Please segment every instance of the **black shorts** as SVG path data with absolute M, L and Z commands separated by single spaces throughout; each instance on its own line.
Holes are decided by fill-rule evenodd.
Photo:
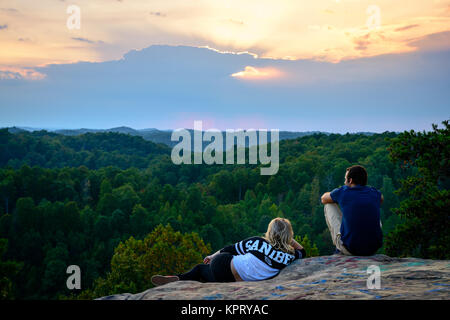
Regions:
M 234 276 L 231 270 L 231 262 L 234 256 L 229 253 L 221 253 L 215 257 L 210 263 L 210 267 L 216 281 L 217 282 L 234 282 L 235 280 Z

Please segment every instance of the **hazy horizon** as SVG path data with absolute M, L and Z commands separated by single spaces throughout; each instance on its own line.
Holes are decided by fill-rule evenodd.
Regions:
M 38 127 L 15 125 L 10 126 L 0 126 L 0 129 L 9 128 L 17 128 L 27 130 L 35 131 L 44 130 L 48 131 L 69 130 L 107 130 L 119 128 L 127 128 L 132 129 L 138 131 L 148 130 L 167 131 L 172 131 L 181 128 L 170 128 L 166 129 L 156 128 L 135 128 L 125 125 L 103 128 L 96 128 L 92 127 L 88 128 L 84 127 L 74 127 L 70 128 L 66 127 Z M 398 133 L 402 131 L 388 131 L 390 130 L 379 132 L 368 131 L 348 132 L 331 132 L 316 130 L 283 130 L 279 129 L 279 131 L 288 132 L 298 133 L 311 132 L 316 132 L 334 134 L 342 134 L 351 133 L 349 134 L 366 133 L 381 134 L 385 132 L 393 132 Z M 257 130 L 262 129 L 275 130 L 278 128 L 253 128 Z M 193 130 L 193 128 L 189 127 L 183 129 Z M 238 128 L 226 128 L 229 129 L 240 129 Z M 431 131 L 431 124 L 430 126 L 430 130 L 424 130 L 427 131 Z M 224 131 L 227 129 L 219 130 Z M 203 129 L 204 131 L 208 129 Z M 246 128 L 242 130 L 247 130 Z
M 285 131 L 368 132 L 427 130 L 449 118 L 450 96 L 450 37 L 448 1 L 396 1 L 381 0 L 374 4 L 369 1 L 316 1 L 312 3 L 260 1 L 256 4 L 238 1 L 186 3 L 182 1 L 170 2 L 157 0 L 151 3 L 137 0 L 132 7 L 120 1 L 107 4 L 101 0 L 81 1 L 75 6 L 63 1 L 43 0 L 35 4 L 12 1 L 0 9 L 0 42 L 3 48 L 0 57 L 0 125 L 58 128 L 111 128 L 125 125 L 134 128 L 190 128 L 195 120 L 202 120 L 204 129 L 251 128 L 274 128 Z M 70 7 L 77 7 L 82 14 L 77 17 L 67 12 Z M 80 22 L 79 27 L 69 27 L 72 18 Z

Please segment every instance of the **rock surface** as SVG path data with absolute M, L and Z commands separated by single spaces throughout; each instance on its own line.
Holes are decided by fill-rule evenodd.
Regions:
M 253 282 L 218 283 L 203 283 L 192 281 L 180 281 L 153 288 L 137 294 L 126 293 L 99 298 L 99 300 L 176 300 L 180 299 L 199 300 L 230 299 L 235 300 L 256 300 L 279 299 L 287 300 L 306 299 L 450 299 L 450 261 L 442 260 L 428 260 L 412 258 L 393 258 L 383 255 L 378 255 L 367 257 L 335 255 L 298 260 L 286 268 L 276 277 L 269 280 Z M 379 266 L 381 274 L 380 289 L 368 289 L 367 280 L 372 275 L 367 273 L 368 267 L 373 265 Z

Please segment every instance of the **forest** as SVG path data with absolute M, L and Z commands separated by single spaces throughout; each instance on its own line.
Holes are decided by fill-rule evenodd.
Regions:
M 185 271 L 211 253 L 227 245 L 251 236 L 263 234 L 272 217 L 285 217 L 291 221 L 296 239 L 305 246 L 308 256 L 329 255 L 335 251 L 325 222 L 320 195 L 343 184 L 346 167 L 356 164 L 364 165 L 368 172 L 370 185 L 380 190 L 384 196 L 381 212 L 385 245 L 377 252 L 394 256 L 412 256 L 436 259 L 450 259 L 449 210 L 449 124 L 445 120 L 441 129 L 435 124 L 429 132 L 406 131 L 402 133 L 387 132 L 379 134 L 314 134 L 280 142 L 280 165 L 278 173 L 272 176 L 260 175 L 260 165 L 174 165 L 170 157 L 170 147 L 145 140 L 139 136 L 113 132 L 97 132 L 70 136 L 44 131 L 10 133 L 7 129 L 0 129 L 0 299 L 89 299 L 122 292 L 138 292 L 151 288 L 150 277 L 154 274 L 172 274 Z M 78 265 L 81 270 L 81 290 L 69 290 L 66 286 L 68 265 Z

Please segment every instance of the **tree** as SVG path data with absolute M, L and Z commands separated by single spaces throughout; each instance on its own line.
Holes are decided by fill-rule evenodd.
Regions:
M 319 251 L 315 243 L 313 245 L 306 234 L 303 238 L 299 235 L 297 236 L 295 236 L 295 240 L 304 248 L 306 253 L 306 257 L 310 257 L 319 256 Z
M 66 290 L 66 286 L 65 281 L 67 277 L 66 272 L 68 265 L 69 257 L 69 253 L 65 245 L 58 245 L 57 247 L 48 249 L 44 260 L 45 270 L 43 275 L 42 286 L 42 291 L 46 294 L 53 294 L 56 292 L 62 292 Z
M 111 183 L 109 179 L 105 179 L 101 182 L 100 189 L 100 196 L 102 196 L 109 193 L 112 193 L 112 187 Z
M 117 133 L 85 134 L 74 136 L 65 136 L 44 131 L 31 133 L 13 134 L 0 130 L 0 163 L 11 167 L 0 167 L 0 236 L 9 240 L 8 259 L 24 262 L 24 267 L 15 278 L 16 296 L 22 299 L 59 298 L 62 293 L 58 277 L 64 263 L 77 264 L 83 269 L 82 288 L 92 288 L 95 279 L 102 279 L 108 284 L 108 276 L 115 247 L 132 235 L 137 240 L 143 240 L 159 223 L 170 224 L 173 230 L 183 232 L 196 232 L 216 249 L 248 237 L 264 233 L 271 219 L 282 215 L 290 220 L 295 234 L 308 236 L 310 242 L 315 244 L 322 254 L 330 254 L 334 249 L 323 215 L 323 208 L 319 200 L 322 193 L 341 184 L 346 167 L 355 162 L 365 165 L 369 171 L 369 180 L 372 185 L 382 190 L 385 196 L 383 207 L 383 232 L 387 233 L 405 220 L 396 214 L 388 215 L 401 197 L 392 196 L 392 191 L 400 186 L 399 180 L 418 171 L 417 165 L 404 172 L 389 160 L 387 148 L 391 139 L 397 137 L 397 132 L 370 135 L 348 134 L 318 134 L 280 141 L 280 170 L 276 176 L 260 176 L 260 167 L 251 165 L 225 166 L 218 165 L 176 166 L 170 160 L 170 148 L 157 146 L 139 137 L 134 138 Z M 67 247 L 68 260 L 47 258 L 49 248 Z M 410 233 L 420 235 L 420 223 L 409 223 Z M 409 248 L 399 232 L 399 239 L 393 242 L 401 249 Z M 127 283 L 118 293 L 127 289 L 138 291 L 139 285 Z M 445 189 L 442 173 L 438 184 L 441 191 Z
M 12 279 L 19 271 L 23 266 L 23 263 L 19 263 L 15 261 L 2 261 L 2 258 L 7 251 L 8 241 L 7 239 L 0 239 L 0 300 L 10 299 L 14 299 L 14 283 Z
M 118 202 L 114 196 L 110 193 L 107 193 L 101 196 L 96 209 L 98 213 L 104 216 L 110 216 L 114 210 L 118 207 Z
M 66 233 L 70 231 L 70 230 L 74 231 L 78 231 L 81 230 L 82 226 L 81 219 L 78 207 L 76 202 L 72 201 L 68 201 L 64 206 L 61 217 L 59 217 L 63 223 L 63 229 Z
M 131 184 L 128 183 L 126 184 L 115 189 L 114 189 L 112 193 L 113 197 L 117 202 L 117 207 L 121 209 L 122 211 L 128 215 L 130 215 L 134 206 L 138 203 L 139 199 L 138 195 L 136 193 L 131 185 Z
M 285 182 L 283 178 L 279 175 L 272 175 L 269 179 L 267 184 L 268 190 L 272 195 L 276 197 L 280 194 L 284 192 L 286 190 L 285 186 Z
M 386 243 L 386 251 L 388 255 L 403 256 L 415 256 L 423 258 L 450 259 L 450 208 L 449 174 L 450 168 L 449 164 L 450 158 L 450 129 L 448 121 L 443 121 L 444 129 L 438 129 L 437 125 L 433 125 L 433 131 L 420 133 L 412 130 L 401 134 L 393 139 L 389 148 L 391 161 L 399 163 L 402 168 L 413 169 L 413 174 L 403 180 L 398 193 L 407 197 L 400 203 L 400 207 L 394 211 L 406 220 L 387 236 Z
M 8 214 L 11 200 L 16 191 L 15 192 L 14 180 L 12 175 L 8 175 L 6 179 L 0 180 L 0 195 L 2 195 L 3 199 L 0 199 L 4 201 L 2 204 L 3 204 L 5 209 L 5 213 Z
M 156 229 L 142 240 L 137 240 L 132 237 L 118 245 L 111 260 L 111 272 L 107 274 L 106 278 L 99 278 L 96 282 L 93 291 L 93 295 L 97 297 L 124 292 L 140 292 L 152 287 L 150 279 L 154 274 L 176 274 L 185 272 L 197 264 L 202 262 L 204 256 L 210 253 L 210 247 L 205 245 L 202 239 L 195 233 L 182 234 L 174 231 L 170 225 L 165 226 L 159 225 Z
M 219 201 L 224 202 L 233 201 L 239 196 L 233 193 L 233 177 L 230 172 L 225 170 L 221 170 L 213 176 L 212 180 L 210 184 L 209 188 L 211 192 Z
M 130 217 L 130 228 L 131 234 L 138 238 L 141 238 L 152 230 L 154 223 L 154 218 L 148 212 L 141 204 L 136 204 L 133 209 L 132 213 Z
M 392 178 L 386 176 L 384 177 L 383 178 L 383 185 L 381 189 L 379 190 L 382 192 L 384 199 L 382 206 L 383 210 L 384 213 L 383 218 L 388 218 L 391 214 L 390 210 L 387 208 L 395 208 L 399 206 L 399 201 L 398 197 L 395 193 L 395 188 L 392 181 Z
M 16 203 L 16 208 L 17 222 L 19 226 L 19 230 L 26 230 L 30 229 L 35 228 L 36 224 L 35 209 L 35 205 L 33 200 L 30 196 L 25 198 L 19 198 Z
M 219 230 L 211 224 L 206 224 L 208 225 L 204 225 L 201 229 L 200 234 L 202 238 L 206 243 L 210 243 L 213 250 L 217 250 L 223 247 L 223 237 Z
M 129 219 L 128 215 L 124 213 L 121 209 L 117 209 L 115 210 L 114 210 L 111 216 L 110 223 L 110 227 L 114 235 L 114 237 L 119 237 L 127 232 L 128 232 L 129 220 Z

